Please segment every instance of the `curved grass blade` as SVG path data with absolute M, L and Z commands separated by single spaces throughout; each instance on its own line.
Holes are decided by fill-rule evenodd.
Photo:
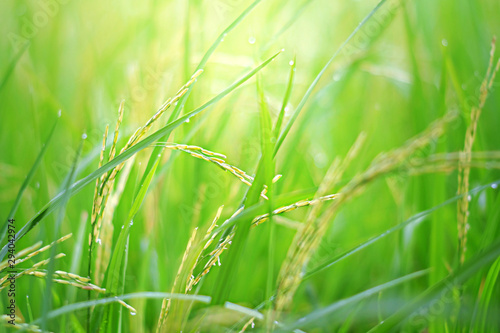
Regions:
M 297 107 L 292 116 L 288 122 L 286 126 L 281 133 L 277 141 L 275 146 L 274 155 L 276 155 L 286 137 L 294 123 L 307 101 L 315 87 L 330 65 L 334 61 L 338 55 L 350 41 L 359 31 L 370 19 L 384 4 L 388 0 L 381 0 L 376 6 L 361 22 L 341 45 L 320 71 L 314 80 L 308 88 L 302 99 L 299 103 Z
M 83 178 L 73 184 L 70 188 L 72 195 L 77 193 L 87 185 L 92 183 L 99 177 L 106 172 L 111 170 L 138 152 L 150 146 L 155 141 L 170 133 L 175 129 L 191 118 L 219 101 L 241 85 L 270 63 L 276 57 L 282 52 L 280 51 L 272 56 L 213 98 L 201 106 L 165 126 L 120 154 L 112 160 Z M 16 235 L 16 240 L 20 239 L 49 214 L 60 204 L 62 196 L 65 192 L 62 192 L 57 195 L 38 212 L 26 225 L 22 227 Z M 0 262 L 4 257 L 8 249 L 5 245 L 0 253 Z
M 364 291 L 348 298 L 341 300 L 321 309 L 316 310 L 291 324 L 285 326 L 284 330 L 288 332 L 294 329 L 307 327 L 314 323 L 335 312 L 340 310 L 345 307 L 364 300 L 387 289 L 391 288 L 416 278 L 426 275 L 430 270 L 422 270 L 401 277 L 377 286 Z
M 53 319 L 68 313 L 72 313 L 76 311 L 97 306 L 114 303 L 120 300 L 136 299 L 140 298 L 155 299 L 159 299 L 168 298 L 180 300 L 195 301 L 207 304 L 209 304 L 211 300 L 210 296 L 197 295 L 179 294 L 156 292 L 141 292 L 137 293 L 134 293 L 88 301 L 70 304 L 49 312 L 47 315 L 47 319 Z M 29 324 L 36 325 L 41 323 L 42 319 L 40 318 Z
M 394 314 L 370 330 L 369 333 L 380 332 L 386 332 L 395 331 L 399 325 L 413 314 L 417 310 L 428 305 L 432 300 L 440 298 L 450 288 L 463 284 L 483 267 L 490 264 L 500 256 L 500 239 L 497 242 L 484 251 L 475 256 L 461 266 L 454 272 L 449 275 L 432 286 Z
M 441 208 L 450 204 L 454 203 L 464 196 L 467 195 L 474 195 L 484 190 L 493 186 L 497 186 L 500 184 L 500 180 L 488 184 L 477 187 L 462 195 L 458 195 L 451 198 L 438 205 L 414 215 L 405 221 L 391 228 L 346 252 L 308 271 L 303 278 L 303 281 L 319 273 L 341 261 L 375 243 L 389 235 L 410 225 L 421 222 L 423 218 L 431 214 Z
M 238 304 L 233 303 L 229 302 L 225 302 L 224 307 L 227 309 L 238 312 L 245 315 L 250 318 L 250 317 L 254 317 L 260 320 L 263 320 L 264 318 L 263 314 L 256 310 L 245 307 Z
M 28 174 L 22 184 L 18 192 L 17 196 L 9 214 L 7 218 L 0 231 L 0 244 L 3 243 L 6 233 L 9 219 L 14 219 L 16 213 L 20 203 L 23 194 L 28 185 L 32 179 L 41 162 L 43 157 L 55 131 L 55 130 L 59 117 L 55 122 L 47 138 L 47 139 L 43 145 L 41 150 Z

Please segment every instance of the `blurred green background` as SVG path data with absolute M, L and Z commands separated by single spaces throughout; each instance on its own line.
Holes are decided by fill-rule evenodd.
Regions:
M 105 125 L 114 128 L 119 102 L 125 99 L 125 114 L 118 147 L 187 81 L 213 40 L 252 2 L 245 0 L 121 1 L 35 0 L 31 1 L 3 0 L 0 5 L 0 199 L 2 215 L 6 215 L 61 109 L 61 119 L 41 165 L 25 193 L 15 219 L 20 229 L 41 207 L 58 193 L 69 170 L 83 133 L 87 134 L 77 179 L 96 169 Z M 492 0 L 476 1 L 388 1 L 387 2 L 343 49 L 321 79 L 277 156 L 276 172 L 284 176 L 274 186 L 277 194 L 318 186 L 335 156 L 344 156 L 360 132 L 367 132 L 367 143 L 345 175 L 345 181 L 364 169 L 377 154 L 397 147 L 451 109 L 461 112 L 445 136 L 421 154 L 462 150 L 471 107 L 479 102 L 479 88 L 487 68 L 492 37 L 500 34 L 500 2 Z M 273 122 L 277 118 L 286 88 L 291 61 L 296 57 L 296 75 L 286 115 L 290 116 L 318 72 L 378 1 L 366 0 L 336 1 L 317 0 L 301 1 L 264 0 L 235 29 L 227 35 L 206 66 L 184 108 L 186 113 L 210 99 L 254 66 L 281 49 L 286 50 L 260 73 Z M 404 229 L 303 283 L 295 296 L 288 318 L 297 318 L 340 299 L 417 270 L 433 267 L 431 273 L 316 324 L 319 332 L 337 331 L 349 314 L 351 331 L 366 331 L 445 275 L 457 264 L 456 205 L 452 204 L 434 213 L 418 226 Z M 165 153 L 151 189 L 134 223 L 130 244 L 125 292 L 170 290 L 192 229 L 198 226 L 207 228 L 220 205 L 225 204 L 221 220 L 228 218 L 237 210 L 247 186 L 213 165 L 190 156 Z M 413 177 L 398 174 L 372 183 L 361 196 L 350 202 L 337 215 L 309 266 L 314 266 L 457 194 L 457 171 Z M 227 155 L 227 161 L 254 175 L 260 153 L 259 107 L 254 78 L 215 105 L 176 130 L 170 138 L 172 142 L 192 144 Z M 231 289 L 230 301 L 253 308 L 265 300 L 268 242 L 260 228 L 253 228 Z M 88 186 L 69 200 L 60 234 L 75 234 L 58 248 L 68 256 L 57 261 L 56 268 L 69 271 L 82 218 L 86 226 L 83 256 L 74 273 L 86 275 L 87 238 L 94 186 Z M 492 230 L 491 240 L 500 237 L 499 229 L 486 226 L 497 222 L 498 191 L 487 190 L 473 197 L 470 205 L 468 258 L 486 246 L 483 230 Z M 480 118 L 474 151 L 499 150 L 500 98 L 496 82 Z M 115 236 L 127 215 L 152 148 L 139 152 L 114 218 Z M 155 329 L 161 301 L 134 301 L 130 303 L 139 310 L 136 316 L 124 315 L 124 330 L 137 332 Z M 17 281 L 19 310 L 25 315 L 27 311 L 25 295 L 29 295 L 34 318 L 40 317 L 44 280 L 25 276 Z M 56 214 L 52 214 L 16 245 L 21 249 L 40 240 L 51 243 Z M 274 266 L 280 268 L 296 230 L 278 225 Z M 471 188 L 499 179 L 500 172 L 480 169 L 471 173 Z M 65 286 L 54 286 L 54 309 L 66 304 L 71 288 Z M 472 307 L 485 272 L 473 278 L 465 298 Z M 214 267 L 199 292 L 209 296 L 216 281 L 218 267 Z M 85 329 L 85 311 L 79 311 L 71 321 L 70 330 Z M 308 209 L 297 209 L 285 218 L 302 223 Z M 496 286 L 492 306 L 498 312 L 500 291 Z M 86 300 L 86 292 L 79 290 L 71 301 Z M 50 329 L 61 332 L 63 324 L 53 322 Z M 165 124 L 168 114 L 154 125 L 156 130 Z M 418 330 L 407 323 L 404 330 Z

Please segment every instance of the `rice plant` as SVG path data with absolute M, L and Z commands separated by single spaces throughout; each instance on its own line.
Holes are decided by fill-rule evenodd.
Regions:
M 497 282 L 500 271 L 500 158 L 498 72 L 500 68 L 498 45 L 500 3 L 490 0 L 479 2 L 388 0 L 337 2 L 322 0 L 251 0 L 107 2 L 47 0 L 19 1 L 7 0 L 1 3 L 0 74 L 1 117 L 0 202 L 4 216 L 0 230 L 0 275 L 1 331 L 56 332 L 493 332 L 499 331 L 500 286 Z

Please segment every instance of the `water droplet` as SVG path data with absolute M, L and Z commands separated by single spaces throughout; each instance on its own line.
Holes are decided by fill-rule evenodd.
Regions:
M 188 120 L 187 118 L 185 122 L 187 123 L 191 122 L 190 121 L 189 117 Z
M 217 257 L 217 260 L 218 266 L 221 266 L 220 257 Z
M 285 48 L 283 48 L 282 47 L 281 52 L 284 52 L 285 50 Z
M 251 324 L 252 329 L 253 328 L 255 327 L 255 323 L 253 321 Z
M 130 315 L 135 316 L 136 314 L 136 312 L 132 312 L 131 310 Z
M 82 138 L 84 141 L 87 137 L 87 134 L 85 133 L 82 134 Z
M 132 226 L 134 224 L 132 220 L 129 225 Z
M 58 117 L 61 117 L 62 111 L 60 110 L 58 110 Z
M 292 60 L 290 60 L 289 63 L 290 66 L 293 66 L 294 65 L 294 61 Z
M 470 203 L 471 199 L 471 195 L 468 195 L 467 198 L 467 199 Z
M 100 246 L 102 243 L 102 242 L 100 238 L 97 238 L 96 240 L 96 244 L 97 242 Z
M 255 44 L 256 40 L 255 37 L 250 37 L 248 40 L 249 43 L 251 44 Z
M 448 41 L 447 40 L 443 38 L 441 42 L 443 46 L 447 47 L 448 45 Z
M 319 152 L 315 154 L 313 158 L 315 164 L 318 168 L 322 168 L 326 167 L 327 162 L 327 158 L 324 152 Z
M 498 188 L 498 184 L 495 183 L 491 185 L 491 188 L 496 189 Z

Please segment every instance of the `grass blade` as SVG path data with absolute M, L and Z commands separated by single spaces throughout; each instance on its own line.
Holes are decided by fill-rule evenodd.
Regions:
M 428 274 L 429 270 L 422 270 L 401 277 L 369 289 L 350 297 L 334 303 L 324 308 L 316 310 L 293 323 L 284 327 L 285 331 L 290 331 L 294 329 L 306 327 L 345 307 L 362 301 L 372 296 L 385 290 L 396 286 L 411 280 Z
M 281 130 L 282 123 L 285 115 L 285 111 L 287 107 L 287 105 L 290 99 L 292 90 L 293 83 L 296 70 L 296 57 L 295 55 L 292 61 L 288 82 L 281 109 L 274 129 L 274 137 L 278 137 Z
M 28 174 L 22 184 L 18 192 L 17 196 L 9 214 L 7 218 L 0 231 L 0 244 L 3 243 L 5 237 L 9 219 L 14 219 L 16 213 L 20 203 L 23 194 L 28 185 L 32 179 L 41 162 L 43 157 L 50 142 L 54 132 L 57 124 L 57 119 L 47 137 L 47 139 L 43 145 L 41 150 Z

